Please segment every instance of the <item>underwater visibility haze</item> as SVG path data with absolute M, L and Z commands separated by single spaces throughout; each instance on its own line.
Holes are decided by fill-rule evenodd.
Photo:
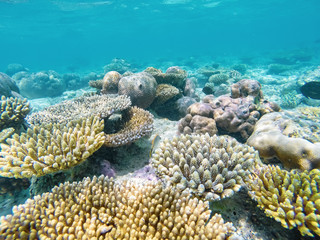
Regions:
M 120 0 L 70 1 L 50 0 L 0 0 L 0 235 L 0 240 L 39 239 L 129 239 L 186 239 L 273 240 L 280 239 L 301 240 L 320 239 L 320 0 L 162 0 L 158 1 Z

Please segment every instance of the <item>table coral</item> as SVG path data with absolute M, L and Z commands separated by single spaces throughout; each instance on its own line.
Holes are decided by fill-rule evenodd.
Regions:
M 27 102 L 27 99 L 22 99 L 18 98 L 1 96 L 0 105 L 0 130 L 2 130 L 5 128 L 13 127 L 17 127 L 22 124 L 26 115 L 30 112 L 31 108 L 29 102 Z
M 94 239 L 98 240 L 107 239 L 219 239 L 226 239 L 234 229 L 231 223 L 225 223 L 220 215 L 216 214 L 206 223 L 210 214 L 207 203 L 197 199 L 192 199 L 173 188 L 163 188 L 160 183 L 147 182 L 143 184 L 139 184 L 132 182 L 117 183 L 103 176 L 91 179 L 87 178 L 80 182 L 66 183 L 53 188 L 51 192 L 36 196 L 32 199 L 27 200 L 25 204 L 13 207 L 13 214 L 1 218 L 0 235 L 9 240 L 30 239 Z
M 33 113 L 25 119 L 31 124 L 54 123 L 67 123 L 72 120 L 77 119 L 83 118 L 87 118 L 94 115 L 98 115 L 102 118 L 107 118 L 114 113 L 122 111 L 130 107 L 131 103 L 129 97 L 122 95 L 101 95 L 97 95 L 81 96 L 77 98 L 71 100 L 67 100 L 55 105 L 48 107 L 41 111 Z
M 147 111 L 137 107 L 132 107 L 124 114 L 123 118 L 122 128 L 115 133 L 111 134 L 105 134 L 105 145 L 108 147 L 117 147 L 125 145 L 133 142 L 151 133 L 153 129 L 153 115 Z
M 46 174 L 70 168 L 80 163 L 85 160 L 103 145 L 105 139 L 103 131 L 104 122 L 97 117 L 70 122 L 66 127 L 64 124 L 53 124 L 38 126 L 33 126 L 28 129 L 26 133 L 16 134 L 6 140 L 8 144 L 1 144 L 0 161 L 0 176 L 6 177 L 23 178 L 29 178 L 33 176 L 42 176 Z
M 238 143 L 235 139 L 231 139 L 215 136 L 211 137 L 207 134 L 201 135 L 183 135 L 176 137 L 169 141 L 168 139 L 164 140 L 152 156 L 151 162 L 156 171 L 157 175 L 166 183 L 176 185 L 181 189 L 189 188 L 194 195 L 210 200 L 218 200 L 232 195 L 240 189 L 244 179 L 248 176 L 250 169 L 256 164 L 260 163 L 258 153 L 252 148 L 246 145 Z
M 277 166 L 268 165 L 263 167 L 257 168 L 255 173 L 251 175 L 247 183 L 250 190 L 249 192 L 252 198 L 258 202 L 258 207 L 264 210 L 267 216 L 271 217 L 282 224 L 283 227 L 291 229 L 297 227 L 303 236 L 306 235 L 313 236 L 313 232 L 320 236 L 319 220 L 320 218 L 320 195 L 319 191 L 320 179 L 320 170 L 316 169 L 309 171 L 300 172 L 296 170 L 287 171 L 281 169 Z

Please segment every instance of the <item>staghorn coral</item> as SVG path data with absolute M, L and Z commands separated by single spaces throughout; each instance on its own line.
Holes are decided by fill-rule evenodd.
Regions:
M 1 144 L 0 161 L 0 176 L 6 177 L 23 178 L 29 178 L 33 176 L 42 176 L 49 173 L 55 172 L 72 167 L 80 163 L 86 159 L 102 146 L 105 140 L 103 131 L 104 121 L 95 116 L 85 120 L 72 121 L 67 125 L 52 124 L 40 126 L 34 126 L 28 129 L 26 133 L 21 133 L 21 135 L 15 134 L 10 138 L 6 139 L 8 144 Z
M 25 204 L 13 208 L 13 214 L 1 218 L 0 233 L 6 239 L 94 239 L 98 240 L 107 239 L 213 239 L 225 239 L 234 229 L 231 223 L 225 223 L 220 215 L 215 214 L 206 225 L 210 212 L 206 203 L 197 199 L 191 199 L 175 189 L 169 188 L 162 188 L 161 184 L 149 182 L 142 184 L 131 182 L 124 182 L 119 184 L 103 176 L 91 179 L 87 178 L 80 182 L 62 184 L 52 189 L 52 193 L 46 193 L 27 200 Z
M 191 192 L 197 196 L 210 200 L 218 200 L 232 195 L 236 192 L 240 190 L 242 182 L 247 176 L 251 167 L 259 162 L 258 155 L 254 149 L 246 145 L 238 143 L 235 139 L 230 140 L 229 138 L 215 136 L 211 137 L 207 134 L 202 135 L 183 135 L 173 138 L 170 142 L 168 139 L 164 140 L 152 156 L 151 162 L 156 171 L 157 175 L 165 182 L 171 183 L 181 189 L 190 188 Z
M 249 193 L 252 198 L 258 202 L 258 207 L 264 210 L 266 215 L 281 223 L 283 227 L 291 229 L 297 227 L 303 236 L 306 235 L 313 236 L 312 231 L 320 236 L 319 220 L 320 218 L 320 195 L 319 191 L 320 179 L 320 170 L 316 169 L 309 171 L 300 172 L 295 170 L 287 171 L 281 169 L 277 166 L 268 165 L 263 167 L 257 168 L 255 174 L 251 175 L 247 183 L 250 190 Z
M 44 124 L 54 123 L 65 124 L 72 120 L 83 118 L 87 118 L 94 115 L 98 115 L 102 118 L 107 118 L 115 112 L 121 111 L 126 109 L 130 107 L 131 103 L 129 97 L 122 95 L 123 96 L 113 95 L 92 95 L 90 96 L 83 96 L 70 100 L 64 101 L 58 104 L 49 107 L 41 111 L 29 115 L 26 119 L 30 124 Z
M 20 125 L 24 120 L 25 116 L 31 111 L 29 102 L 27 102 L 27 99 L 22 99 L 18 98 L 1 96 L 0 105 L 1 109 L 0 110 L 0 130 L 2 130 L 5 128 L 12 127 L 16 127 Z
M 137 107 L 133 107 L 128 110 L 128 112 L 124 113 L 123 119 L 123 123 L 120 130 L 118 132 L 111 134 L 105 134 L 105 145 L 108 147 L 116 147 L 125 145 L 131 143 L 152 132 L 153 128 L 153 115 L 147 111 Z

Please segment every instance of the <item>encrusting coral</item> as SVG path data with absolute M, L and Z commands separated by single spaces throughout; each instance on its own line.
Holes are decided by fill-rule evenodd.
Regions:
M 30 111 L 31 110 L 29 102 L 27 102 L 27 99 L 22 99 L 18 98 L 1 96 L 0 105 L 1 109 L 0 110 L 0 130 L 3 130 L 4 128 L 15 127 L 21 124 L 26 116 Z
M 65 183 L 55 187 L 51 192 L 36 196 L 32 199 L 27 200 L 25 204 L 13 207 L 13 214 L 1 218 L 0 235 L 6 239 L 41 239 L 45 240 L 54 239 L 90 239 L 94 240 L 111 239 L 215 239 L 221 240 L 225 239 L 235 230 L 230 222 L 225 223 L 220 215 L 216 214 L 209 220 L 210 212 L 208 204 L 195 198 L 191 198 L 173 188 L 163 188 L 160 183 L 147 182 L 143 184 L 131 182 L 116 183 L 104 176 L 85 179 L 81 182 Z
M 105 134 L 105 145 L 108 147 L 117 147 L 122 146 L 135 141 L 151 133 L 153 129 L 153 115 L 147 111 L 137 107 L 133 107 L 123 114 L 123 120 L 124 122 L 122 128 L 118 132 L 111 134 Z
M 26 119 L 30 124 L 55 123 L 67 123 L 72 120 L 83 118 L 87 118 L 94 115 L 98 115 L 102 118 L 107 118 L 115 112 L 119 112 L 126 109 L 130 107 L 131 103 L 130 98 L 123 95 L 121 96 L 109 94 L 111 95 L 99 95 L 83 96 L 70 100 L 64 101 L 58 104 L 53 105 L 41 111 L 30 114 Z
M 300 172 L 296 170 L 287 171 L 279 168 L 278 166 L 267 165 L 256 168 L 255 173 L 251 175 L 247 183 L 250 190 L 249 193 L 252 198 L 258 202 L 258 207 L 264 210 L 267 216 L 271 217 L 282 224 L 283 227 L 291 229 L 297 227 L 303 236 L 306 235 L 313 236 L 312 231 L 320 236 L 320 229 L 319 225 L 320 213 L 320 195 L 319 191 L 320 179 L 320 170 L 316 169 Z
M 184 189 L 189 188 L 195 196 L 203 197 L 208 200 L 218 200 L 232 195 L 240 189 L 244 179 L 249 175 L 251 168 L 260 163 L 257 152 L 253 148 L 246 145 L 238 143 L 235 139 L 231 139 L 224 137 L 215 136 L 211 137 L 207 134 L 201 135 L 182 135 L 178 137 L 174 137 L 171 141 L 167 139 L 162 142 L 159 147 L 152 156 L 151 162 L 156 171 L 157 175 L 165 182 L 170 184 L 177 185 L 179 189 Z
M 66 126 L 63 124 L 53 124 L 38 126 L 33 126 L 28 129 L 26 133 L 16 134 L 6 140 L 7 144 L 0 144 L 1 148 L 0 157 L 0 176 L 6 177 L 23 178 L 29 178 L 33 176 L 39 176 L 69 168 L 78 164 L 85 160 L 103 145 L 105 139 L 103 131 L 104 125 L 104 121 L 95 116 L 90 118 L 71 122 Z

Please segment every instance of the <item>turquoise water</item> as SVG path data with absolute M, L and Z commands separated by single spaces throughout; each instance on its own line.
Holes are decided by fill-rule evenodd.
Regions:
M 267 0 L 263 1 L 247 0 L 223 0 L 219 1 L 201 0 L 181 0 L 141 1 L 123 0 L 111 1 L 49 1 L 33 0 L 27 1 L 1 0 L 0 5 L 0 47 L 1 51 L 0 70 L 4 71 L 9 63 L 20 63 L 34 71 L 53 69 L 57 71 L 80 70 L 97 68 L 104 65 L 114 58 L 122 58 L 146 64 L 166 59 L 178 64 L 181 60 L 191 57 L 204 57 L 213 58 L 222 56 L 245 57 L 254 55 L 262 57 L 272 52 L 294 49 L 308 48 L 312 52 L 318 51 L 320 35 L 319 27 L 320 23 L 320 0 Z

